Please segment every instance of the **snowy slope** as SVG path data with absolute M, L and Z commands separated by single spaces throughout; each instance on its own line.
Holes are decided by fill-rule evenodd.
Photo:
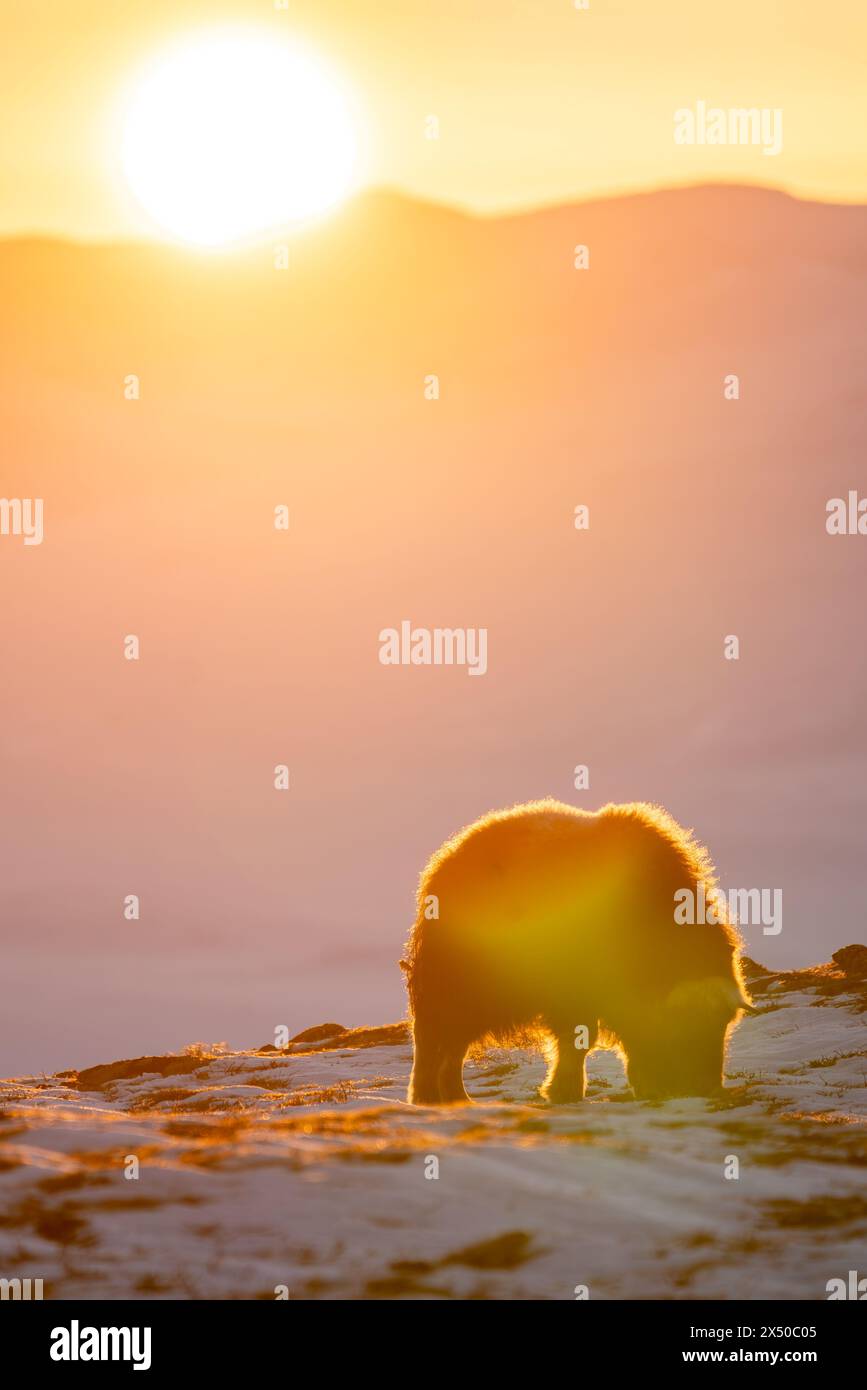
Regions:
M 825 1298 L 827 1280 L 867 1269 L 867 988 L 859 947 L 848 963 L 775 976 L 751 966 L 751 987 L 761 1013 L 742 1022 L 731 1041 L 725 1102 L 634 1103 L 614 1054 L 591 1054 L 589 1098 L 581 1107 L 548 1107 L 535 1094 L 545 1068 L 541 1058 L 522 1052 L 490 1052 L 467 1066 L 467 1087 L 478 1104 L 442 1110 L 409 1107 L 404 1100 L 412 1053 L 404 1024 L 297 1042 L 287 1050 L 149 1059 L 63 1075 L 0 1082 L 0 1276 L 44 1278 L 48 1298 L 190 1297 L 272 1298 L 282 1284 L 293 1298 L 459 1297 L 571 1299 L 582 1284 L 593 1298 Z M 724 1176 L 732 1156 L 740 1161 L 737 1180 Z M 138 1178 L 124 1177 L 132 1158 L 139 1160 Z

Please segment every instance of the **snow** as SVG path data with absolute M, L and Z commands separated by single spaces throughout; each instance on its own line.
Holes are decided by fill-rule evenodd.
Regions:
M 867 1271 L 867 1021 L 863 983 L 831 996 L 797 972 L 797 989 L 778 976 L 730 1038 L 725 1100 L 640 1104 L 632 1100 L 617 1056 L 602 1051 L 590 1055 L 588 1098 L 582 1106 L 551 1107 L 538 1099 L 543 1059 L 523 1051 L 492 1051 L 466 1066 L 467 1087 L 476 1104 L 442 1109 L 410 1107 L 405 1100 L 412 1048 L 402 1029 L 346 1034 L 339 1044 L 300 1044 L 285 1053 L 238 1052 L 188 1059 L 190 1069 L 166 1076 L 155 1070 L 85 1089 L 88 1074 L 14 1078 L 0 1084 L 0 1276 L 44 1278 L 47 1298 L 274 1298 L 280 1285 L 293 1297 L 574 1299 L 576 1286 L 586 1285 L 592 1298 L 825 1298 L 827 1280 Z M 130 1157 L 138 1160 L 139 1177 L 126 1178 Z M 734 1157 L 740 1165 L 736 1180 L 724 1176 Z

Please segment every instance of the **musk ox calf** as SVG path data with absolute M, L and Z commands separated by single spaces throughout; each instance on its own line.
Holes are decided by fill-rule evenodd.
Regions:
M 554 1104 L 583 1100 L 585 1051 L 598 1044 L 620 1047 L 633 1091 L 639 1099 L 711 1095 L 720 1088 L 727 1030 L 749 1004 L 738 969 L 738 939 L 732 926 L 717 921 L 686 926 L 674 919 L 684 888 L 714 898 L 714 869 L 705 850 L 661 808 L 647 804 L 607 805 L 594 814 L 549 799 L 492 813 L 459 832 L 435 853 L 421 876 L 416 917 L 404 960 L 414 1038 L 414 1061 L 408 1099 L 420 1105 L 465 1101 L 462 1066 L 469 1045 L 487 1039 L 507 1045 L 528 1028 L 541 1032 L 552 1062 L 541 1093 Z

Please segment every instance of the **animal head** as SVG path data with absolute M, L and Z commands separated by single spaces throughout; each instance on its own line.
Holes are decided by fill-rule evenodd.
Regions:
M 650 1012 L 630 1038 L 624 1037 L 623 1041 L 628 1057 L 628 1075 L 637 1099 L 658 1100 L 680 1097 L 709 1097 L 721 1092 L 725 1045 L 728 1031 L 745 1012 L 755 1012 L 737 979 L 715 976 L 681 982 L 670 992 L 658 1008 Z

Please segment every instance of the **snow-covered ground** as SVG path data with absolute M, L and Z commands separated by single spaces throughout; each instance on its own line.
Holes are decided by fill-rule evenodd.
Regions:
M 404 1026 L 353 1031 L 272 1051 L 150 1059 L 65 1075 L 19 1078 L 0 1083 L 0 1278 L 43 1278 L 46 1298 L 274 1298 L 283 1285 L 291 1298 L 574 1298 L 580 1285 L 594 1298 L 825 1299 L 828 1279 L 867 1274 L 867 987 L 859 964 L 772 976 L 753 966 L 751 983 L 760 1014 L 743 1020 L 730 1043 L 726 1100 L 638 1104 L 630 1098 L 617 1057 L 605 1052 L 590 1055 L 588 1100 L 582 1106 L 548 1107 L 537 1099 L 544 1062 L 528 1052 L 490 1052 L 466 1066 L 467 1087 L 477 1104 L 438 1110 L 405 1104 L 412 1049 Z

